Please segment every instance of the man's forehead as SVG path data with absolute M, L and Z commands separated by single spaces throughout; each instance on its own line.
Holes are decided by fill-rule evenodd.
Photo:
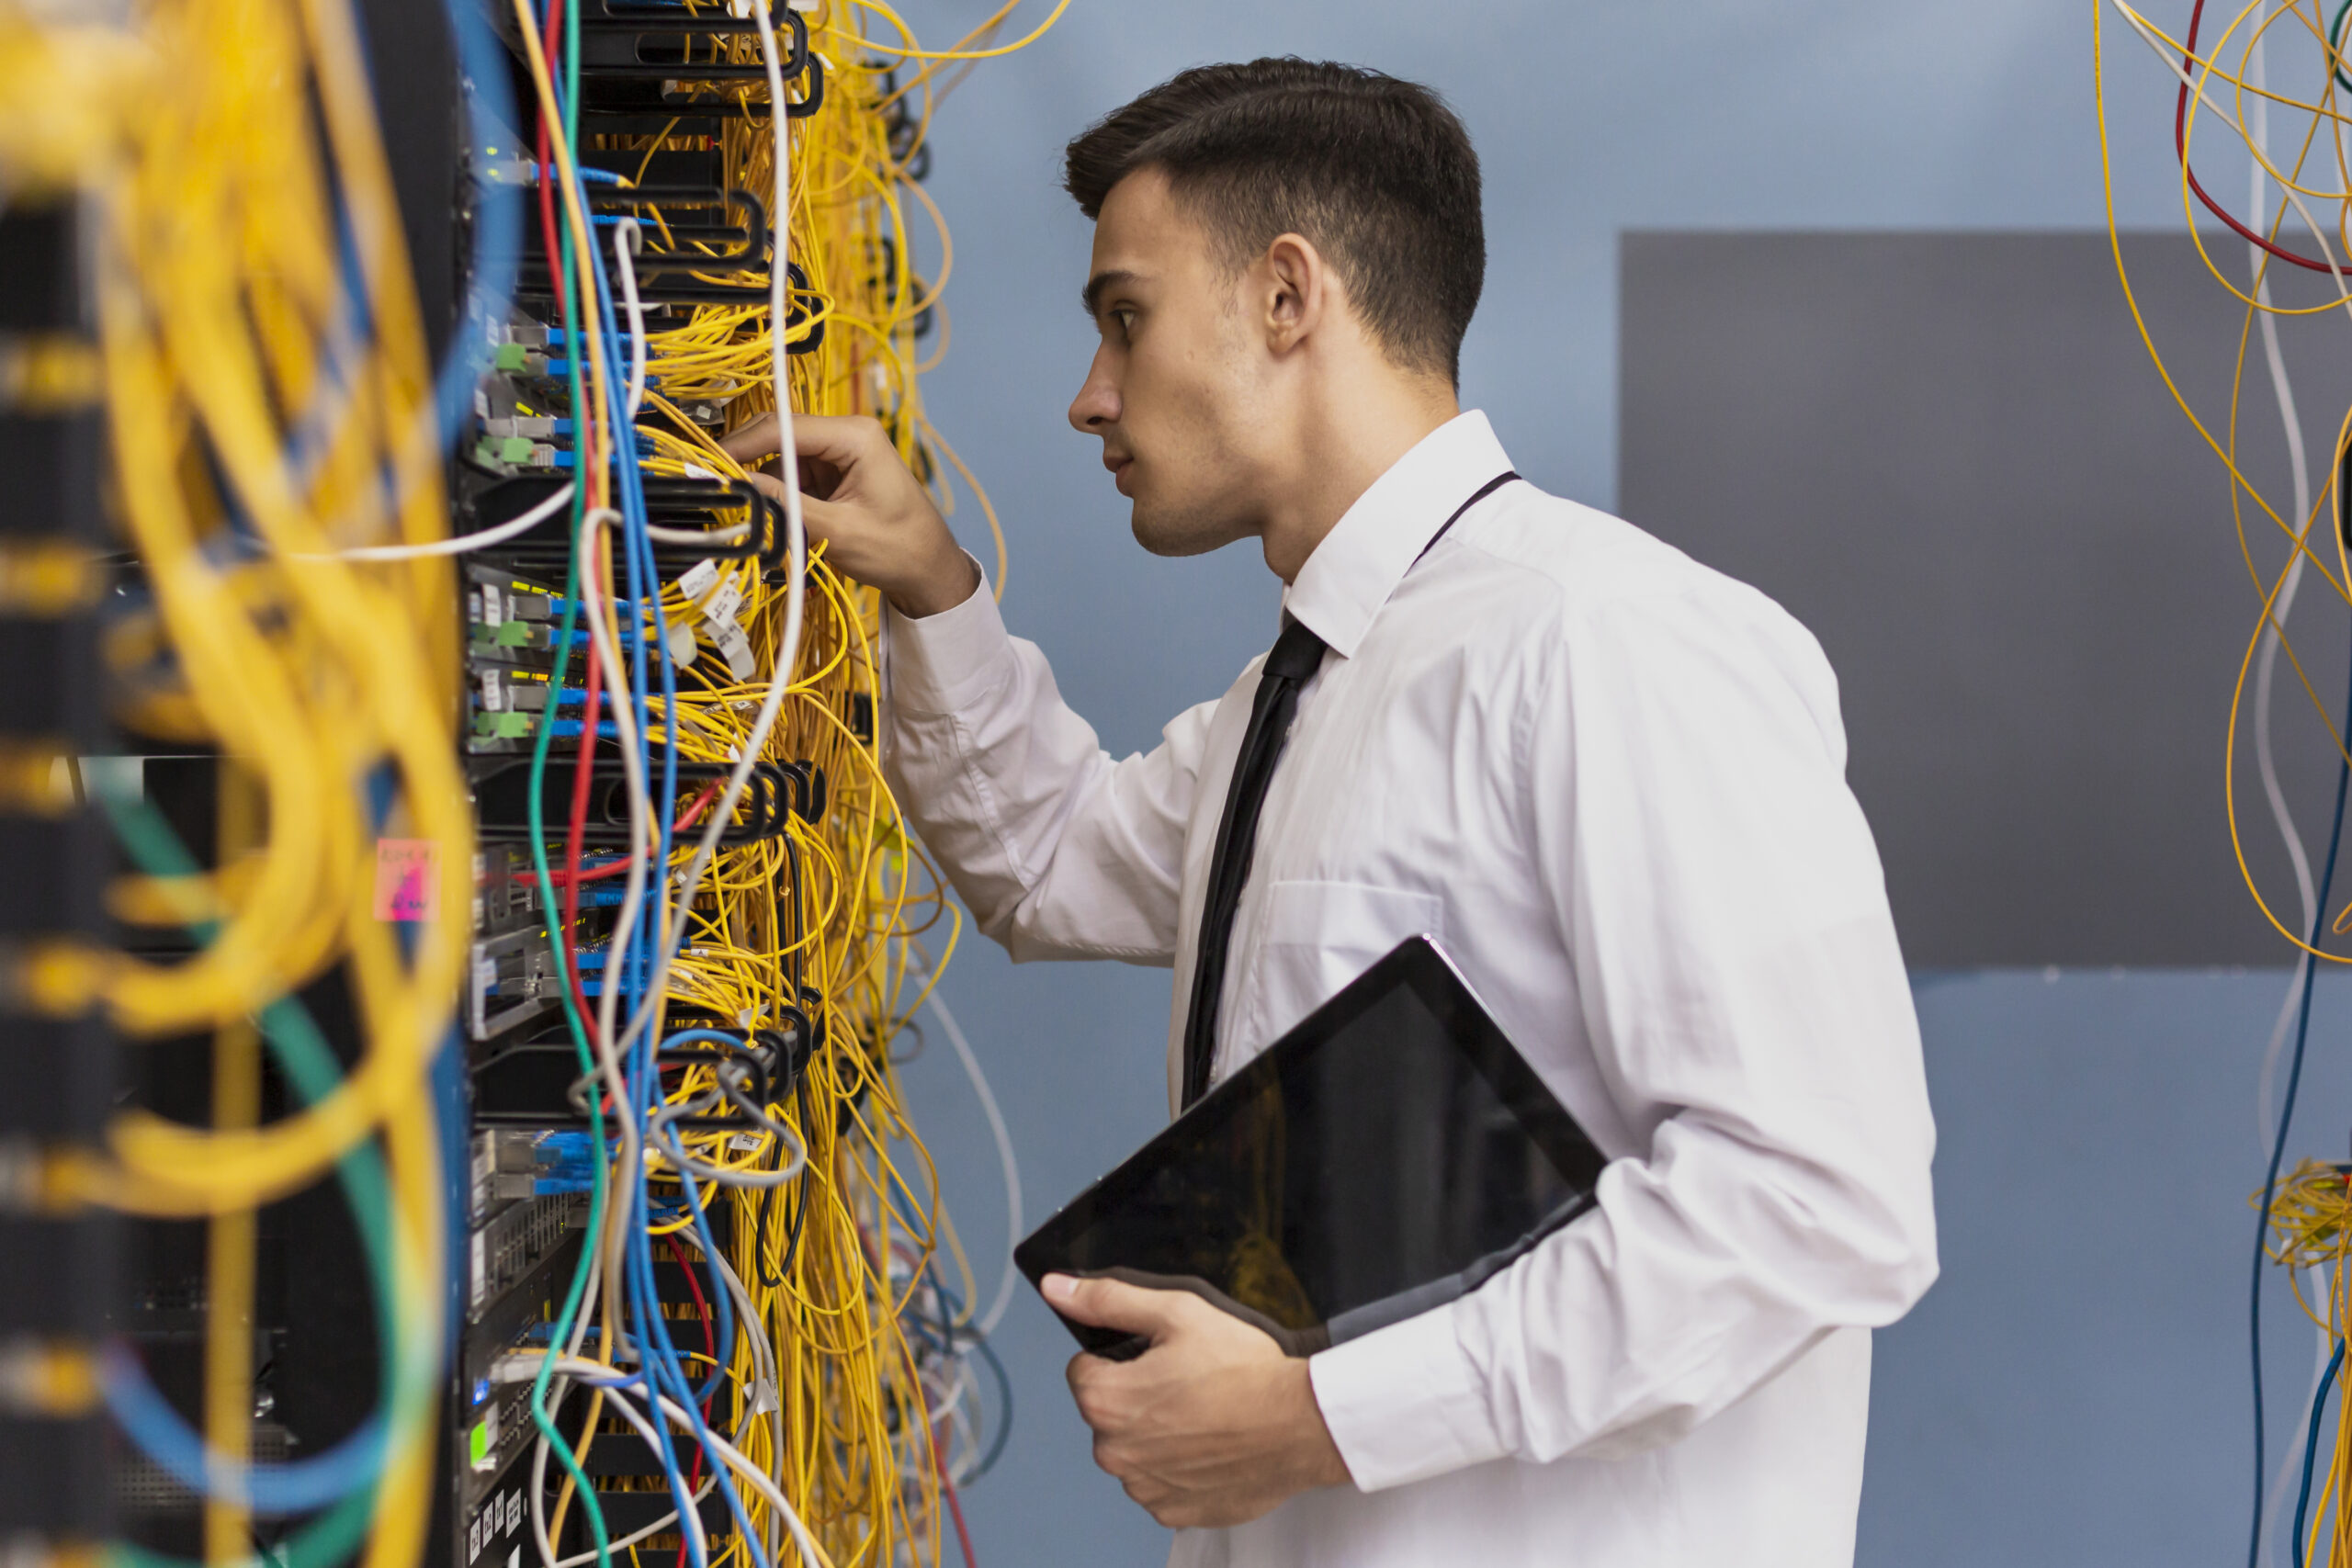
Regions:
M 1176 199 L 1164 171 L 1147 167 L 1125 177 L 1111 191 L 1100 209 L 1093 238 L 1093 272 L 1121 270 L 1142 274 L 1155 269 L 1155 265 L 1198 248 L 1206 237 L 1189 204 Z
M 1091 310 L 1109 290 L 1120 288 L 1147 288 L 1182 269 L 1206 241 L 1195 219 L 1171 197 L 1164 172 L 1149 167 L 1122 179 L 1104 201 L 1095 227 L 1085 297 Z

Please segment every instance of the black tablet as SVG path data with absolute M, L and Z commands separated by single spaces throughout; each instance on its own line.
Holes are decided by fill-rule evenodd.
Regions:
M 1014 1258 L 1034 1286 L 1048 1274 L 1106 1275 L 1148 1287 L 1186 1289 L 1266 1330 L 1291 1354 L 1304 1356 L 1430 1309 L 1472 1291 L 1592 1204 L 1605 1157 L 1512 1046 L 1436 942 L 1424 935 L 1403 942 L 1021 1242 Z M 1130 1336 L 1066 1322 L 1087 1349 L 1117 1356 L 1142 1348 Z

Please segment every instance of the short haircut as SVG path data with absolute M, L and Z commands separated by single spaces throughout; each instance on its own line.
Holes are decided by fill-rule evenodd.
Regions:
M 1366 68 L 1287 57 L 1189 68 L 1114 111 L 1068 143 L 1064 184 L 1089 219 L 1096 219 L 1114 186 L 1132 173 L 1155 166 L 1167 173 L 1172 192 L 1204 222 L 1226 264 L 1238 271 L 1285 231 L 1302 234 L 1332 262 L 1360 318 L 1393 361 L 1409 368 L 1443 374 L 1458 385 L 1460 344 L 1482 292 L 1485 260 L 1478 160 L 1461 121 L 1434 91 Z

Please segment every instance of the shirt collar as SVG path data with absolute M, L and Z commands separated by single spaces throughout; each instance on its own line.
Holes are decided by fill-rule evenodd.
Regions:
M 1342 657 L 1351 657 L 1374 617 L 1442 525 L 1481 485 L 1512 468 L 1482 411 L 1463 412 L 1422 438 L 1363 492 L 1314 550 L 1283 595 L 1283 608 Z

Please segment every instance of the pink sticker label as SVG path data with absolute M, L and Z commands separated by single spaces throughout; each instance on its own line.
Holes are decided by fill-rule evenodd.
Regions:
M 437 842 L 429 840 L 385 839 L 377 841 L 374 913 L 377 919 L 388 921 L 419 921 L 430 919 L 438 898 L 440 871 Z

